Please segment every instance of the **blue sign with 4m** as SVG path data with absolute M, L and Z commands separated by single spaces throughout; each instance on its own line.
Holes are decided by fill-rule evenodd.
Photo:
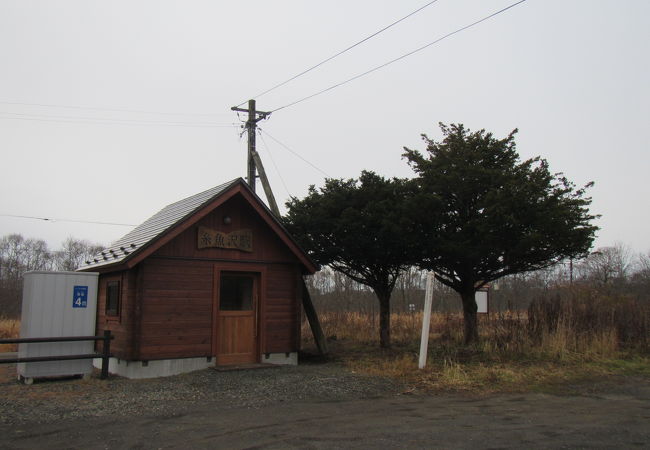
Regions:
M 73 293 L 73 308 L 87 308 L 88 290 L 88 286 L 74 286 Z

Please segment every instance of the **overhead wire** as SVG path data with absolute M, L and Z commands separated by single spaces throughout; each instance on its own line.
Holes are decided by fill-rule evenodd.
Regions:
M 75 105 L 47 104 L 39 103 L 13 102 L 0 100 L 0 104 L 43 107 L 54 108 L 74 109 L 119 112 L 136 113 L 147 114 L 162 115 L 181 116 L 206 116 L 225 115 L 229 115 L 229 113 L 190 113 L 184 112 L 180 113 L 176 112 L 168 112 L 152 111 L 133 109 L 112 108 L 96 107 L 91 107 Z
M 237 127 L 238 123 L 221 123 L 199 122 L 173 121 L 161 121 L 138 119 L 128 119 L 89 117 L 67 116 L 40 114 L 19 113 L 13 112 L 0 111 L 0 119 L 17 120 L 26 120 L 50 122 L 75 123 L 101 124 L 116 125 L 132 125 L 155 126 L 175 126 L 188 127 L 211 128 L 224 128 Z
M 321 169 L 312 163 L 283 143 L 271 135 L 265 130 L 261 129 L 261 131 L 265 134 L 271 139 L 280 145 L 294 155 L 315 169 L 327 177 L 331 179 L 331 176 Z
M 292 197 L 291 193 L 290 193 L 286 183 L 276 163 L 270 150 L 270 148 L 266 142 L 262 133 L 262 129 L 258 126 L 259 135 L 273 165 L 288 196 L 288 197 Z
M 434 45 L 452 36 L 475 26 L 500 14 L 526 1 L 527 0 L 520 0 L 512 4 L 472 23 L 455 30 L 429 43 L 400 56 L 389 61 L 364 72 L 329 87 L 280 107 L 273 109 L 269 112 L 275 112 L 295 105 L 332 90 L 383 68 Z
M 439 0 L 433 0 L 429 2 L 401 18 L 357 42 L 305 70 L 278 84 L 258 94 L 252 98 L 256 99 L 304 75 L 321 66 L 335 58 L 343 54 L 376 36 L 424 9 L 429 6 L 438 1 Z M 236 106 L 241 106 L 248 101 L 245 101 Z
M 6 217 L 19 218 L 39 220 L 53 222 L 71 222 L 76 223 L 95 224 L 117 226 L 127 226 L 132 227 L 137 225 L 131 224 L 120 223 L 108 222 L 94 221 L 71 219 L 63 219 L 42 217 L 32 216 L 19 215 L 7 214 L 0 214 L 0 217 Z

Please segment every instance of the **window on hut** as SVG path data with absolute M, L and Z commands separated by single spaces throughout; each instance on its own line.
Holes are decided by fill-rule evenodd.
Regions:
M 106 296 L 106 305 L 105 312 L 107 316 L 115 316 L 119 315 L 120 303 L 120 281 L 107 281 Z
M 230 275 L 222 275 L 221 279 L 220 298 L 220 310 L 225 311 L 249 311 L 253 309 L 253 290 L 254 280 L 252 276 Z

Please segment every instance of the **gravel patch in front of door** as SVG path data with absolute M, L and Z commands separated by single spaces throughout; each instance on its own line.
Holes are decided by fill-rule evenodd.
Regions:
M 76 417 L 136 416 L 175 414 L 196 405 L 209 404 L 225 408 L 256 408 L 280 402 L 349 400 L 390 395 L 399 392 L 401 386 L 388 378 L 362 376 L 354 373 L 335 363 L 324 363 L 224 372 L 207 369 L 177 376 L 140 380 L 133 380 L 112 376 L 107 380 L 101 380 L 93 376 L 90 380 L 74 379 L 50 381 L 37 381 L 30 387 L 17 382 L 11 372 L 15 373 L 15 366 L 3 366 L 4 376 L 0 376 L 0 424 L 41 423 Z

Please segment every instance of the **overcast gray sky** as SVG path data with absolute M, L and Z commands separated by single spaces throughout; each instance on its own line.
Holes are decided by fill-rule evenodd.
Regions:
M 244 1 L 60 1 L 0 0 L 0 148 L 2 159 L 0 214 L 132 224 L 140 223 L 167 204 L 245 174 L 246 137 L 240 138 L 239 118 L 229 109 L 354 43 L 425 4 L 427 0 Z M 459 122 L 474 130 L 484 128 L 501 137 L 518 127 L 517 146 L 522 159 L 540 155 L 579 186 L 594 180 L 592 212 L 602 215 L 597 247 L 621 242 L 638 251 L 650 251 L 648 196 L 650 93 L 650 2 L 643 0 L 528 0 L 504 13 L 385 68 L 312 99 L 276 112 L 260 125 L 264 133 L 257 143 L 278 201 L 283 204 L 290 195 L 303 196 L 310 184 L 322 185 L 324 177 L 356 177 L 364 168 L 388 176 L 413 176 L 401 155 L 403 146 L 424 149 L 420 133 L 441 139 L 437 122 Z M 516 0 L 440 0 L 401 23 L 299 79 L 257 99 L 259 110 L 272 110 L 337 83 L 408 52 L 505 7 Z M 57 221 L 51 222 L 0 216 L 0 237 L 11 232 L 44 239 L 55 249 L 68 236 L 107 244 L 129 231 L 130 227 Z M 271 136 L 312 164 L 308 164 L 274 141 Z

